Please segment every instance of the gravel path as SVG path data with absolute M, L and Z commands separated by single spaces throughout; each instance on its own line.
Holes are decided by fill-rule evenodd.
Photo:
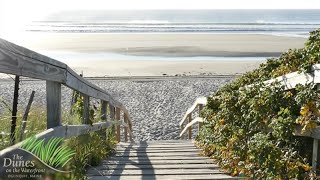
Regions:
M 213 78 L 207 79 L 189 78 L 182 78 L 180 79 L 156 80 L 98 80 L 92 80 L 91 82 L 106 90 L 108 92 L 116 99 L 123 103 L 128 110 L 133 121 L 133 128 L 136 141 L 137 140 L 160 140 L 179 139 L 179 123 L 187 109 L 191 106 L 195 99 L 200 96 L 208 96 L 212 92 L 216 91 L 222 85 L 230 81 L 230 79 L 225 79 Z M 32 90 L 36 91 L 33 107 L 41 107 L 46 103 L 45 92 L 45 81 L 22 81 L 20 90 L 19 103 L 19 109 L 24 109 L 28 100 Z M 14 81 L 2 81 L 0 84 L 0 96 L 6 101 L 11 104 L 13 93 Z M 71 90 L 63 86 L 62 91 L 62 106 L 65 110 L 69 109 Z M 0 103 L 0 112 L 4 111 L 3 103 Z

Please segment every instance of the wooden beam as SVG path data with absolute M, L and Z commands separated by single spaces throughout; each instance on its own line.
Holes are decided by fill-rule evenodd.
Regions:
M 88 95 L 84 95 L 83 93 L 82 97 L 83 96 L 84 101 L 84 105 L 83 118 L 83 122 L 81 123 L 86 124 L 90 124 L 90 112 L 89 114 L 90 108 L 90 99 Z
M 203 108 L 203 104 L 199 104 L 198 107 L 199 105 L 199 117 L 202 117 L 200 115 Z M 199 122 L 198 127 L 198 134 L 199 134 L 202 126 L 202 122 Z
M 120 108 L 116 108 L 116 118 L 117 122 L 116 129 L 116 138 L 117 142 L 120 142 L 120 117 L 121 119 L 120 114 Z
M 109 103 L 103 100 L 101 100 L 101 113 L 100 117 L 101 115 L 101 120 L 104 122 L 108 121 L 107 120 L 107 113 L 106 109 L 107 111 L 107 104 Z M 100 135 L 101 133 L 101 138 L 104 140 L 106 140 L 106 132 L 105 130 L 101 130 Z
M 188 129 L 188 138 L 191 139 L 192 139 L 192 127 L 191 125 Z M 191 123 L 192 119 L 192 114 L 191 112 L 188 116 L 188 123 Z
M 10 139 L 10 143 L 12 146 L 15 142 L 15 134 L 16 128 L 17 114 L 18 100 L 19 94 L 19 90 L 20 76 L 15 76 L 14 94 L 14 95 L 12 107 L 12 113 L 11 130 Z
M 198 105 L 203 104 L 201 105 L 206 105 L 207 103 L 207 98 L 205 97 L 200 97 L 196 99 L 196 100 L 190 108 L 188 109 L 183 118 L 180 122 L 179 125 L 181 126 L 187 119 L 188 115 L 194 111 Z
M 29 99 L 24 115 L 22 119 L 22 125 L 20 137 L 20 141 L 24 140 L 23 139 L 23 135 L 26 127 L 26 124 L 29 112 L 34 98 L 35 91 L 32 91 L 32 92 Z
M 61 84 L 57 82 L 51 81 L 46 81 L 46 89 L 47 109 L 47 129 L 62 125 L 61 124 L 60 122 L 61 120 Z
M 196 123 L 203 122 L 203 119 L 200 117 L 196 117 L 198 118 L 193 119 L 191 122 L 186 125 L 180 134 L 180 136 L 181 138 L 184 134 L 189 128 L 190 127 Z
M 128 140 L 128 136 L 127 138 L 128 132 L 128 128 L 126 125 L 124 128 L 124 134 L 125 142 L 129 141 Z M 128 118 L 127 114 L 124 114 L 124 123 L 128 124 Z M 129 124 L 128 126 L 130 126 Z

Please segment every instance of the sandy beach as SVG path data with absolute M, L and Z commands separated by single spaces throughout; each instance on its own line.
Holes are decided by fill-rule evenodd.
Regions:
M 87 76 L 143 76 L 182 75 L 194 75 L 235 74 L 240 74 L 255 68 L 267 58 L 260 57 L 277 57 L 283 52 L 291 48 L 298 48 L 302 47 L 306 39 L 298 37 L 291 37 L 251 34 L 145 34 L 128 34 L 68 33 L 29 33 L 29 35 L 25 35 L 23 39 L 17 39 L 13 42 L 28 48 L 54 58 L 67 64 L 79 73 L 82 72 Z M 224 57 L 251 57 L 251 60 L 225 60 Z M 169 57 L 173 60 L 158 60 L 159 57 L 164 58 Z M 124 57 L 128 56 L 133 59 L 119 58 L 119 56 Z M 213 60 L 210 60 L 211 55 L 217 58 Z M 179 57 L 179 60 L 175 60 L 174 57 Z M 112 56 L 110 53 L 118 56 Z M 196 60 L 192 59 L 197 56 Z

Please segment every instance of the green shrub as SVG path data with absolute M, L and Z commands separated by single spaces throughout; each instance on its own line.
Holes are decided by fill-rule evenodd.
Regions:
M 228 172 L 235 176 L 242 176 L 251 177 L 257 179 L 289 179 L 296 178 L 300 179 L 310 177 L 312 174 L 310 165 L 311 159 L 312 139 L 307 137 L 298 137 L 293 135 L 295 125 L 301 125 L 304 131 L 312 129 L 318 125 L 319 108 L 319 91 L 317 91 L 314 84 L 300 85 L 294 90 L 286 90 L 276 82 L 270 86 L 266 86 L 262 82 L 268 79 L 296 71 L 305 72 L 309 72 L 313 64 L 320 63 L 320 29 L 310 33 L 310 37 L 307 41 L 304 48 L 300 49 L 289 50 L 277 58 L 268 59 L 266 63 L 261 64 L 259 68 L 253 71 L 249 72 L 218 90 L 212 97 L 208 97 L 208 104 L 201 114 L 202 117 L 206 119 L 197 139 L 197 144 L 203 148 L 205 154 L 216 159 L 219 164 Z M 253 84 L 251 88 L 240 88 L 249 84 Z

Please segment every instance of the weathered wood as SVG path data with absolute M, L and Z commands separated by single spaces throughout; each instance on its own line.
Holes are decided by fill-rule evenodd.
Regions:
M 101 100 L 101 114 L 100 114 L 102 122 L 106 122 L 107 120 L 107 110 L 106 112 L 107 108 L 108 102 L 107 102 L 103 100 Z M 103 140 L 106 140 L 106 132 L 105 130 L 101 130 L 100 135 Z
M 61 117 L 61 84 L 57 82 L 50 81 L 46 81 L 46 90 L 47 108 L 47 129 L 55 127 L 60 125 Z
M 128 140 L 128 133 L 127 135 L 128 131 L 128 127 L 124 127 L 124 134 L 125 142 L 129 141 Z M 128 118 L 127 114 L 124 114 L 124 123 L 127 123 L 128 125 Z
M 89 113 L 90 109 L 90 99 L 88 95 L 82 94 L 84 101 L 83 117 L 83 119 L 82 123 L 85 124 L 90 124 L 90 111 Z
M 183 132 L 184 128 L 185 128 L 183 123 L 180 127 L 180 131 Z M 180 133 L 181 140 L 184 140 L 184 133 L 182 133 L 181 135 Z
M 160 157 L 149 157 L 145 156 L 147 157 L 112 157 L 108 158 L 109 161 L 116 162 L 125 161 L 129 162 L 130 160 L 137 161 L 144 161 L 142 160 L 149 161 L 154 161 L 159 160 L 159 162 L 165 160 L 207 160 L 205 159 L 210 160 L 208 157 L 200 156 L 182 156 L 174 157 L 176 156 Z M 106 160 L 105 163 L 107 162 Z
M 23 135 L 25 131 L 27 120 L 30 109 L 34 98 L 35 91 L 32 91 L 32 92 L 29 99 L 24 115 L 22 119 L 22 125 L 20 137 L 20 141 L 24 140 L 23 139 Z
M 11 130 L 10 139 L 10 143 L 12 146 L 15 142 L 15 132 L 16 128 L 17 114 L 18 99 L 19 95 L 19 88 L 20 78 L 19 76 L 15 76 L 14 94 L 14 95 L 12 107 L 12 113 Z
M 116 108 L 116 118 L 117 122 L 116 129 L 116 138 L 117 142 L 120 142 L 120 132 L 121 134 L 120 129 L 120 117 L 121 119 L 120 114 L 120 108 Z
M 218 168 L 218 166 L 213 164 L 205 163 L 202 163 L 198 164 L 182 164 L 178 165 L 174 164 L 153 164 L 155 165 L 149 164 L 142 164 L 134 165 L 130 164 L 112 165 L 105 165 L 96 167 L 96 170 L 100 170 L 117 169 L 135 170 L 142 169 L 204 169 L 202 168 L 210 169 L 214 169 Z
M 200 97 L 196 99 L 196 100 L 190 108 L 188 109 L 183 118 L 180 122 L 179 125 L 181 126 L 187 119 L 188 115 L 194 111 L 199 104 L 206 105 L 207 103 L 207 98 L 205 97 Z
M 189 126 L 188 129 L 188 138 L 191 139 L 192 139 L 192 126 Z M 191 123 L 192 119 L 192 114 L 191 112 L 188 116 L 188 123 Z
M 81 125 L 71 125 L 59 126 L 52 128 L 49 129 L 43 132 L 36 135 L 39 139 L 41 139 L 53 137 L 60 137 L 65 138 L 77 136 L 85 134 L 87 134 L 90 132 L 98 131 L 104 129 L 108 128 L 113 124 L 110 122 L 103 122 L 99 123 L 94 123 L 92 126 L 90 125 L 85 124 Z
M 97 167 L 91 168 L 87 171 L 87 175 L 96 178 L 105 176 L 109 179 L 125 179 L 133 177 L 137 179 L 154 179 L 161 176 L 164 179 L 181 179 L 182 176 L 185 177 L 189 176 L 196 177 L 193 175 L 202 176 L 206 175 L 207 179 L 215 179 L 223 176 L 231 178 L 220 171 L 218 165 L 213 164 L 213 160 L 206 157 L 202 157 L 198 155 L 198 150 L 194 148 L 186 150 L 185 146 L 193 146 L 192 141 L 161 141 L 157 142 L 152 142 L 142 143 L 135 145 L 143 145 L 146 149 L 149 145 L 159 147 L 156 149 L 152 149 L 148 152 L 139 152 L 144 150 L 140 148 L 137 149 L 133 148 L 127 143 L 119 143 L 120 149 L 122 144 L 128 145 L 128 149 L 124 149 L 122 153 L 119 150 L 116 155 L 105 160 Z M 161 146 L 166 144 L 169 148 L 170 143 L 172 149 L 168 151 L 164 152 Z
M 116 154 L 116 157 L 119 156 L 125 157 L 130 156 L 130 157 L 139 156 L 147 156 L 152 157 L 150 156 L 156 157 L 173 156 L 194 156 L 200 154 L 200 151 L 195 151 L 193 152 L 183 152 L 183 154 L 180 152 L 162 152 L 156 153 L 152 152 L 154 153 L 144 152 L 126 152 L 120 153 L 120 152 Z
M 140 179 L 147 180 L 155 180 L 153 179 L 160 180 L 182 180 L 180 179 L 187 180 L 207 180 L 211 179 L 222 180 L 226 179 L 227 180 L 233 179 L 237 179 L 236 177 L 234 178 L 230 176 L 223 174 L 213 174 L 215 175 L 210 174 L 202 175 L 198 174 L 194 175 L 186 174 L 188 175 L 184 175 L 178 174 L 180 175 L 141 175 L 143 176 L 138 175 L 134 176 L 134 175 L 113 176 L 107 175 L 106 176 L 96 175 L 88 176 L 89 180 L 106 180 L 104 179 L 113 180 L 142 180 Z
M 3 49 L 0 48 L 0 72 L 5 73 L 28 77 L 40 79 L 45 80 L 61 82 L 61 83 L 65 82 L 66 71 L 64 68 L 58 67 L 48 63 L 40 61 L 39 60 L 28 57 L 22 54 L 19 54 Z M 0 44 L 1 46 L 1 41 Z
M 203 122 L 203 119 L 199 117 L 196 118 L 186 125 L 185 127 L 180 134 L 181 137 L 188 129 L 188 128 L 197 123 L 202 122 Z
M 130 152 L 137 153 L 156 153 L 160 152 L 164 153 L 171 152 L 179 153 L 183 154 L 183 152 L 192 152 L 199 151 L 195 148 L 191 148 L 187 149 L 183 148 L 182 150 L 182 148 L 176 149 L 147 149 L 143 148 L 133 149 L 134 148 L 130 149 Z M 129 148 L 127 149 L 117 149 L 117 153 L 125 153 L 127 152 Z
M 102 170 L 98 172 L 97 171 L 93 169 L 89 169 L 86 173 L 90 176 L 95 175 L 99 175 L 103 174 L 104 175 L 108 175 L 112 174 L 112 176 L 116 176 L 133 175 L 139 175 L 143 177 L 145 175 L 156 175 L 154 174 L 161 175 L 194 175 L 199 174 L 201 175 L 206 174 L 210 175 L 209 174 L 213 176 L 215 174 L 223 174 L 222 172 L 216 169 L 148 169 L 141 171 L 143 170 L 129 170 L 125 169 L 117 170 Z
M 202 109 L 203 109 L 203 104 L 200 104 L 198 105 L 199 109 L 199 117 L 200 117 Z M 199 122 L 198 129 L 198 135 L 200 132 L 200 130 L 202 126 L 202 122 Z

